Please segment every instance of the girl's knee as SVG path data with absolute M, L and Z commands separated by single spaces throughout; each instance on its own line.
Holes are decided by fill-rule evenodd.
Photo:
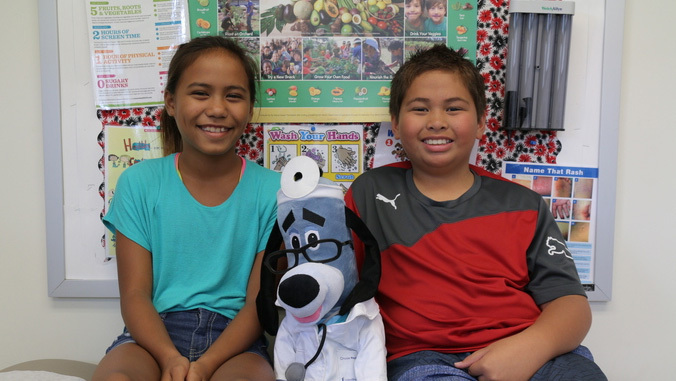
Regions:
M 131 376 L 121 372 L 111 372 L 113 373 L 108 373 L 104 375 L 95 374 L 92 381 L 132 381 L 132 380 Z
M 255 353 L 245 352 L 231 359 L 222 365 L 213 375 L 212 380 L 245 381 L 264 380 L 274 381 L 275 377 L 273 369 L 270 363 L 263 357 Z
M 144 349 L 134 343 L 127 343 L 114 348 L 106 354 L 97 367 L 92 378 L 93 381 L 105 381 L 160 380 L 160 370 L 158 365 L 152 356 Z

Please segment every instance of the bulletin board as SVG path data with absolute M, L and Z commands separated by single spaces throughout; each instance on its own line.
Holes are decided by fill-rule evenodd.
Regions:
M 118 297 L 115 261 L 106 257 L 103 238 L 105 230 L 101 222 L 105 189 L 101 181 L 101 171 L 106 163 L 90 164 L 102 156 L 101 124 L 103 119 L 118 123 L 120 118 L 153 119 L 157 117 L 157 110 L 138 109 L 139 115 L 104 115 L 96 110 L 90 72 L 89 43 L 87 33 L 86 3 L 82 0 L 38 0 L 41 59 L 48 274 L 48 294 L 53 297 Z M 616 171 L 624 1 L 596 0 L 577 2 L 574 20 L 566 111 L 566 130 L 556 134 L 542 133 L 521 134 L 508 137 L 508 144 L 504 143 L 505 132 L 499 130 L 502 74 L 506 52 L 507 0 L 479 0 L 477 4 L 478 17 L 477 65 L 488 80 L 489 101 L 488 132 L 477 149 L 476 164 L 496 173 L 503 162 L 531 161 L 542 164 L 560 163 L 572 167 L 594 167 L 597 171 L 597 222 L 594 233 L 595 237 L 594 282 L 587 292 L 591 301 L 610 301 L 612 288 L 612 264 L 614 237 Z M 539 154 L 537 140 L 550 150 L 549 154 Z M 376 136 L 369 136 L 369 143 L 375 141 Z

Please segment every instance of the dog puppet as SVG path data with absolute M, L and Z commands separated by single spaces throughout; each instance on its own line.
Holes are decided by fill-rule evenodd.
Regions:
M 386 380 L 386 352 L 382 319 L 374 297 L 380 277 L 380 258 L 376 242 L 362 221 L 344 205 L 342 188 L 321 176 L 321 171 L 314 160 L 304 155 L 291 159 L 282 173 L 280 190 L 278 194 L 278 222 L 267 245 L 261 277 L 261 289 L 257 299 L 259 319 L 268 333 L 276 336 L 274 348 L 274 366 L 277 379 L 290 381 L 357 380 L 371 381 Z M 358 274 L 352 243 L 352 231 L 365 243 L 366 253 L 360 274 Z M 284 309 L 285 316 L 278 328 L 278 311 L 275 305 Z M 285 250 L 277 250 L 283 240 Z M 277 287 L 275 279 L 282 274 Z

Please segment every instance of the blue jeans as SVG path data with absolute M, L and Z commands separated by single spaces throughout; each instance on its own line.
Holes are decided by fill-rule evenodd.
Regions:
M 217 313 L 204 309 L 196 309 L 185 311 L 161 313 L 160 316 L 172 341 L 181 355 L 193 362 L 201 357 L 230 323 L 231 319 Z M 267 350 L 266 338 L 261 337 L 246 351 L 258 354 L 271 363 Z M 136 342 L 125 327 L 123 332 L 106 351 L 106 353 L 123 343 Z
M 474 377 L 470 376 L 465 370 L 456 368 L 452 365 L 458 361 L 462 361 L 472 353 L 449 354 L 432 351 L 421 351 L 404 356 L 388 362 L 388 380 L 393 381 L 405 381 L 434 380 L 457 381 L 465 380 L 476 381 Z M 594 362 L 590 351 L 585 346 L 579 346 L 575 350 L 552 359 L 536 372 L 530 381 L 567 380 L 580 380 L 599 381 L 608 379 Z

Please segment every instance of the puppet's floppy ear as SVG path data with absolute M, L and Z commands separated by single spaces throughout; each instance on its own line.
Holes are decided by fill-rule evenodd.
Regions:
M 258 318 L 262 326 L 267 333 L 273 336 L 277 333 L 279 322 L 279 317 L 277 309 L 275 305 L 276 295 L 276 275 L 271 272 L 264 264 L 270 254 L 280 249 L 283 239 L 282 235 L 277 223 L 275 223 L 269 237 L 264 254 L 260 277 L 260 288 L 256 300 Z M 276 260 L 275 263 L 271 263 L 272 267 L 276 267 Z
M 346 223 L 348 227 L 352 229 L 364 244 L 365 248 L 365 254 L 360 275 L 360 279 L 341 306 L 339 313 L 341 315 L 347 314 L 355 304 L 365 301 L 375 296 L 380 279 L 381 271 L 380 251 L 376 240 L 364 222 L 349 208 L 345 206 Z

